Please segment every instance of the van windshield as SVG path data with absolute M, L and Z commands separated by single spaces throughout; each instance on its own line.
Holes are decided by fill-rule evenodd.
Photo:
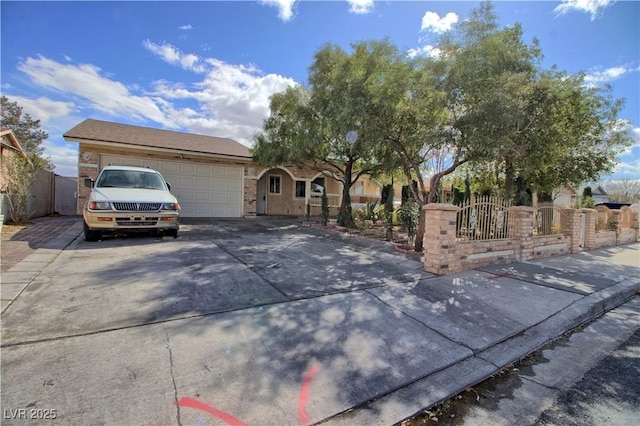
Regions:
M 129 170 L 104 170 L 95 186 L 105 188 L 109 187 L 126 188 L 139 188 L 165 190 L 166 188 L 163 180 L 158 173 Z

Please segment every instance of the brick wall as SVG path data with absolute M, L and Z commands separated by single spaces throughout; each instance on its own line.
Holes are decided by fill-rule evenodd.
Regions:
M 603 247 L 616 245 L 616 231 L 601 231 L 596 233 L 595 234 L 595 243 L 592 248 L 599 248 Z
M 532 251 L 531 259 L 535 259 L 548 257 L 567 254 L 571 253 L 572 241 L 572 237 L 565 235 L 550 235 L 544 236 L 534 237 Z
M 621 229 L 619 234 L 618 237 L 617 244 L 625 244 L 637 241 L 638 237 L 637 234 L 637 230 L 630 228 L 626 228 L 628 229 Z
M 567 254 L 577 252 L 582 250 L 627 243 L 636 241 L 638 236 L 638 219 L 636 214 L 633 219 L 617 220 L 620 215 L 614 215 L 616 230 L 596 232 L 597 211 L 592 209 L 564 209 L 561 218 L 561 235 L 534 236 L 533 230 L 534 208 L 524 206 L 510 207 L 509 218 L 515 222 L 514 238 L 476 241 L 457 241 L 456 230 L 458 207 L 448 204 L 428 204 L 423 207 L 425 214 L 424 257 L 424 270 L 439 275 L 454 273 L 459 271 L 477 268 L 491 264 L 507 263 L 518 260 L 523 261 Z M 625 228 L 622 224 L 633 224 L 633 228 Z
M 473 269 L 493 264 L 509 263 L 518 260 L 520 250 L 519 246 L 520 242 L 518 239 L 506 239 L 502 240 L 494 240 L 456 243 L 456 254 L 459 258 L 460 262 L 460 270 L 464 270 Z

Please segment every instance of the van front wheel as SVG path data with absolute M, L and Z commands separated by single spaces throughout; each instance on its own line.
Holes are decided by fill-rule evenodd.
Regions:
M 99 231 L 94 230 L 90 230 L 85 221 L 84 223 L 84 236 L 86 241 L 91 242 L 97 241 L 99 240 L 101 236 L 101 232 Z

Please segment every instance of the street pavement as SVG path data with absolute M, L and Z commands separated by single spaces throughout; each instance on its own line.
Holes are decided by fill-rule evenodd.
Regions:
M 567 334 L 529 355 L 517 363 L 508 366 L 498 374 L 408 421 L 402 426 L 441 425 L 445 426 L 462 425 L 474 426 L 549 425 L 593 425 L 628 426 L 637 424 L 640 417 L 640 356 L 640 297 L 635 297 L 629 301 L 617 307 L 590 323 Z
M 637 424 L 640 417 L 640 358 L 640 329 L 618 348 L 600 362 L 586 374 L 584 378 L 569 389 L 548 409 L 541 416 L 534 426 L 558 425 L 579 426 L 590 424 L 599 425 L 618 425 L 623 426 Z M 640 312 L 635 314 L 640 316 Z
M 394 424 L 473 385 L 565 333 L 632 298 L 640 289 L 640 243 L 526 263 L 516 263 L 440 277 L 424 272 L 418 260 L 395 252 L 391 245 L 302 225 L 292 220 L 257 220 L 186 221 L 178 239 L 151 237 L 114 238 L 92 243 L 82 240 L 80 220 L 70 227 L 46 248 L 41 248 L 1 275 L 3 301 L 1 363 L 3 424 L 42 424 L 40 417 L 55 410 L 55 424 L 279 424 Z

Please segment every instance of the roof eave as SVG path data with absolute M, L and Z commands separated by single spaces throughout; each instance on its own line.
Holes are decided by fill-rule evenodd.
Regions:
M 99 140 L 73 137 L 66 134 L 63 137 L 65 141 L 70 142 L 86 143 L 91 144 L 98 145 L 121 148 L 124 147 L 129 147 L 141 150 L 150 151 L 157 151 L 176 154 L 198 155 L 217 158 L 237 160 L 243 160 L 248 162 L 252 162 L 252 156 L 235 155 L 231 154 L 215 153 L 200 151 L 181 149 L 157 147 L 130 143 L 114 142 Z
M 4 145 L 13 150 L 19 153 L 23 158 L 28 159 L 28 157 L 12 130 L 7 128 L 3 128 L 0 132 L 0 137 L 3 138 L 7 136 L 11 143 L 11 145 L 5 143 Z

